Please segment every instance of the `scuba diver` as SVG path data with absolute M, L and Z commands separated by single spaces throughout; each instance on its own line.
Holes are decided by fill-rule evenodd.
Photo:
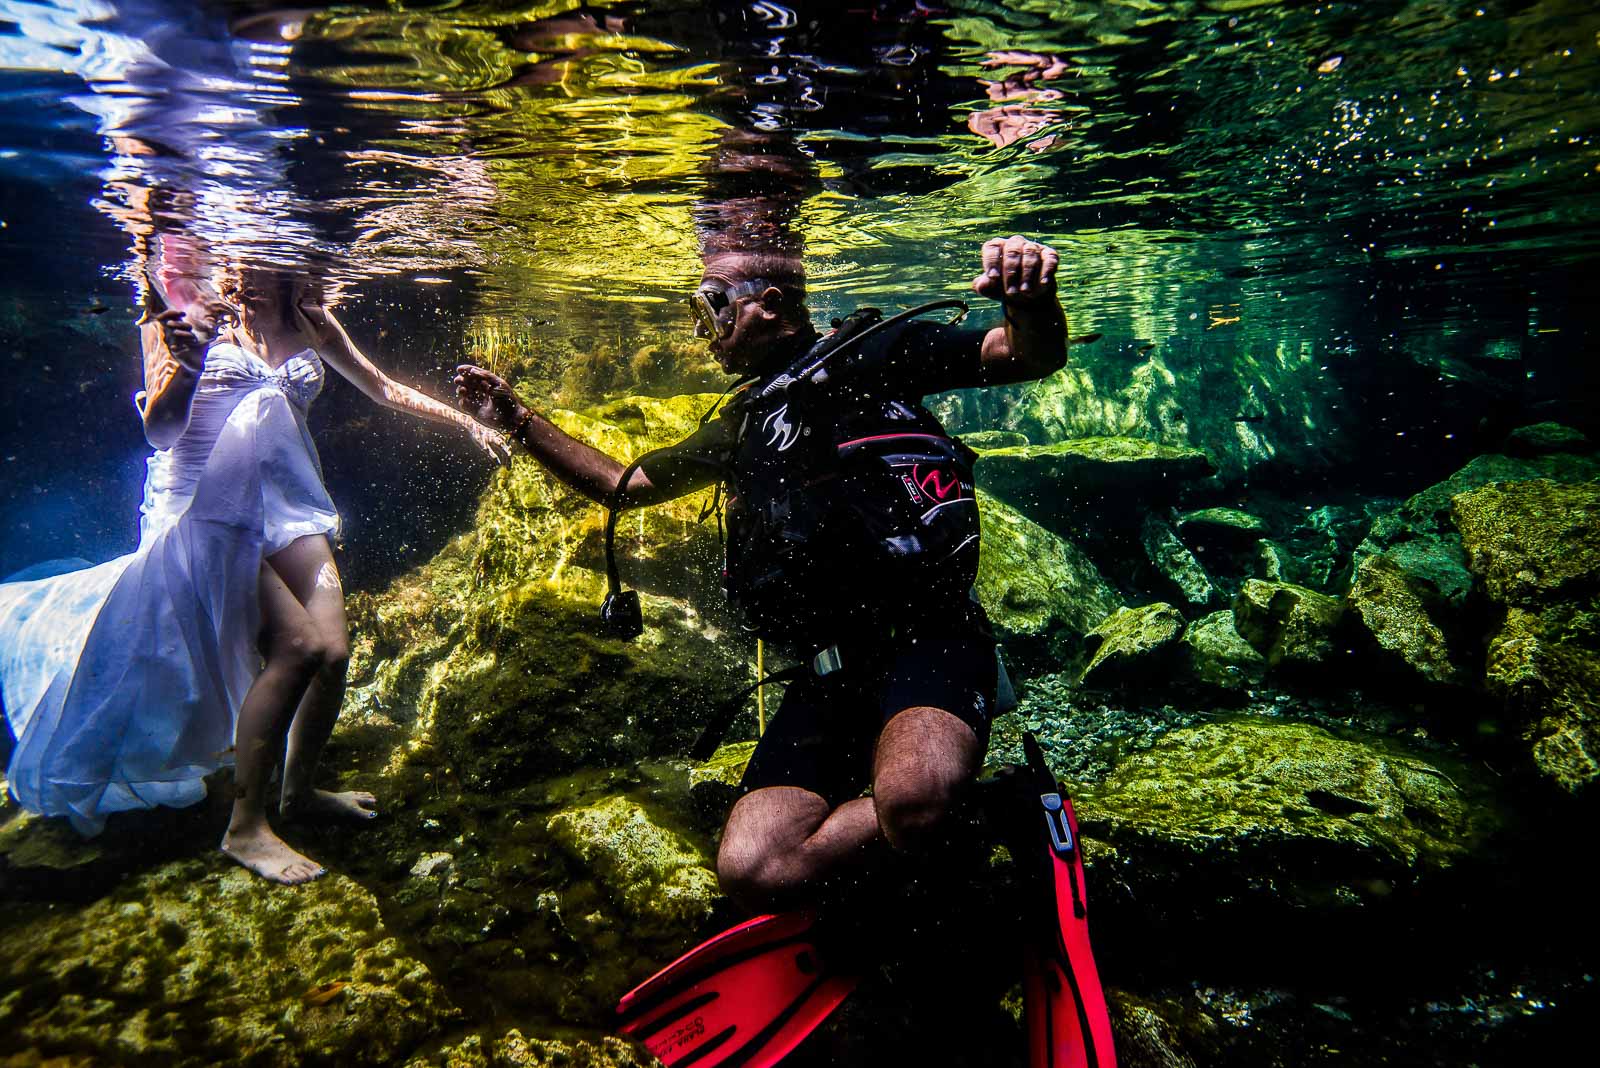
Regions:
M 985 331 L 923 317 L 961 301 L 942 301 L 885 319 L 876 309 L 859 309 L 821 336 L 809 320 L 800 257 L 792 252 L 719 250 L 707 255 L 701 284 L 688 300 L 697 330 L 724 371 L 741 377 L 725 404 L 690 437 L 626 464 L 568 435 L 523 402 L 502 378 L 465 364 L 454 379 L 459 407 L 491 428 L 506 432 L 563 483 L 615 512 L 714 486 L 726 509 L 725 592 L 757 635 L 794 653 L 784 699 L 752 755 L 722 834 L 716 869 L 721 887 L 740 907 L 765 914 L 695 950 L 624 999 L 624 1028 L 669 1064 L 775 1064 L 845 997 L 855 981 L 819 913 L 870 897 L 911 858 L 940 856 L 964 840 L 1003 675 L 986 615 L 970 592 L 977 572 L 979 527 L 970 453 L 921 403 L 930 393 L 1034 380 L 1065 366 L 1069 333 L 1056 290 L 1057 252 L 1019 235 L 985 242 L 973 292 L 1002 303 L 1005 324 Z M 1109 1065 L 1109 1031 L 1092 966 L 1070 968 L 1082 921 L 1082 887 L 1070 814 L 1047 770 L 1022 790 L 1037 813 L 1044 795 L 1057 799 L 1029 826 L 1065 845 L 1049 907 L 1073 921 L 1052 920 L 1045 955 L 1062 963 L 1035 972 L 1044 987 L 1094 987 L 1089 1009 L 1036 1013 L 1047 1049 L 1100 1047 L 1098 1059 L 1055 1054 L 1034 1063 Z M 619 590 L 614 563 L 604 619 L 624 637 L 639 633 L 637 594 Z M 707 731 L 713 744 L 726 721 Z

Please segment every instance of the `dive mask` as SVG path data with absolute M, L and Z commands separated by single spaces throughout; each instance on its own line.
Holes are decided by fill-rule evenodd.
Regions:
M 731 332 L 733 324 L 732 307 L 741 298 L 759 293 L 772 286 L 771 282 L 763 278 L 756 278 L 725 288 L 709 284 L 701 286 L 687 298 L 695 326 L 695 336 L 699 338 L 723 338 Z

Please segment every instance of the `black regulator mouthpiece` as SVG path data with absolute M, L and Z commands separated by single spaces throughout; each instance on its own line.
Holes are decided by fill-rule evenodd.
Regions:
M 640 598 L 637 591 L 623 589 L 617 564 L 615 550 L 615 532 L 618 515 L 625 505 L 625 489 L 633 474 L 650 454 L 648 453 L 631 462 L 624 470 L 615 488 L 606 503 L 608 511 L 604 537 L 608 592 L 600 608 L 599 617 L 602 630 L 610 636 L 624 640 L 633 640 L 643 633 L 644 628 Z

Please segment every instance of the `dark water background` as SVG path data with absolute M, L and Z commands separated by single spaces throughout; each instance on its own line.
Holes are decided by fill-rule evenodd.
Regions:
M 1550 417 L 1590 425 L 1596 376 L 1589 300 L 1597 219 L 1599 15 L 1585 3 L 1412 3 L 938 4 L 630 4 L 606 8 L 612 33 L 562 16 L 567 4 L 347 4 L 309 18 L 281 66 L 229 62 L 225 52 L 274 16 L 260 5 L 130 3 L 100 22 L 52 5 L 6 3 L 0 19 L 9 71 L 0 78 L 0 245 L 7 367 L 0 573 L 55 555 L 99 559 L 132 545 L 142 449 L 129 399 L 138 377 L 124 218 L 138 191 L 182 189 L 211 206 L 184 224 L 217 254 L 317 267 L 346 282 L 351 331 L 389 371 L 438 392 L 472 322 L 568 343 L 686 336 L 679 297 L 698 277 L 693 211 L 719 191 L 706 161 L 728 127 L 791 137 L 814 168 L 799 215 L 817 312 L 959 293 L 983 238 L 1020 230 L 1062 249 L 1063 288 L 1074 331 L 1104 333 L 1103 350 L 1154 345 L 1220 364 L 1249 346 L 1315 353 L 1372 430 L 1324 460 L 1354 477 L 1421 486 L 1515 424 Z M 461 442 L 377 410 L 337 383 L 314 411 L 332 487 L 348 520 L 346 571 L 367 586 L 419 561 L 464 524 L 487 473 Z M 997 146 L 968 130 L 967 117 L 986 108 L 984 57 L 1007 49 L 1062 59 L 1058 72 L 1028 88 L 1048 90 L 1050 150 Z M 180 69 L 231 70 L 235 80 L 188 86 L 110 62 L 134 38 Z M 198 162 L 201 129 L 242 150 L 233 171 Z M 86 112 L 120 94 L 151 105 L 114 123 Z M 130 131 L 175 151 L 130 158 L 113 138 Z

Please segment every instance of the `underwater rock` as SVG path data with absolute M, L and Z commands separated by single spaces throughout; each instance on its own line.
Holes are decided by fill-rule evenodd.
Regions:
M 1536 480 L 1495 484 L 1455 497 L 1453 511 L 1473 573 L 1479 576 L 1489 597 L 1505 608 L 1504 619 L 1489 645 L 1485 683 L 1524 727 L 1537 768 L 1568 792 L 1585 791 L 1600 775 L 1600 484 L 1584 483 L 1572 485 Z
M 1470 679 L 1464 665 L 1466 653 L 1457 649 L 1462 640 L 1455 635 L 1453 614 L 1464 594 L 1454 572 L 1470 579 L 1464 567 L 1450 556 L 1459 556 L 1447 538 L 1432 537 L 1402 544 L 1360 562 L 1346 603 L 1387 657 L 1402 663 L 1428 683 L 1462 686 Z M 1435 553 L 1445 557 L 1441 562 L 1433 558 Z
M 1600 458 L 1561 453 L 1524 458 L 1489 453 L 1476 457 L 1448 478 L 1415 494 L 1395 509 L 1377 517 L 1357 551 L 1358 558 L 1380 552 L 1397 544 L 1431 534 L 1458 537 L 1451 515 L 1452 500 L 1455 496 L 1494 482 L 1542 479 L 1571 483 L 1600 479 Z
M 483 1037 L 474 1033 L 429 1055 L 415 1057 L 406 1062 L 405 1068 L 557 1068 L 642 1068 L 656 1062 L 622 1039 L 610 1036 L 601 1037 L 595 1041 L 527 1038 L 518 1029 L 512 1029 L 491 1043 L 486 1043 Z
M 1480 772 L 1382 738 L 1344 739 L 1309 724 L 1242 718 L 1167 732 L 1148 749 L 1129 753 L 1104 781 L 1075 793 L 1093 877 L 1119 886 L 1143 910 L 1159 900 L 1202 912 L 1217 903 L 1273 903 L 1291 908 L 1354 906 L 1389 895 L 1394 888 L 1448 869 L 1478 848 L 1497 824 Z
M 1176 526 L 1187 537 L 1193 537 L 1216 542 L 1228 542 L 1252 544 L 1267 533 L 1269 528 L 1265 521 L 1241 510 L 1222 507 L 1213 507 L 1183 513 L 1178 516 Z
M 1146 517 L 1141 527 L 1140 540 L 1150 561 L 1182 594 L 1186 603 L 1192 606 L 1205 606 L 1214 599 L 1217 591 L 1206 571 L 1186 545 L 1180 540 L 1170 524 L 1152 514 Z
M 1029 446 L 1031 443 L 1026 434 L 1014 431 L 996 430 L 984 430 L 966 433 L 960 436 L 962 441 L 974 450 Z
M 589 869 L 615 902 L 631 915 L 655 929 L 685 928 L 705 919 L 719 893 L 716 878 L 697 849 L 679 835 L 658 825 L 638 803 L 617 795 L 592 804 L 562 810 L 549 818 L 547 829 L 560 846 Z
M 441 768 L 476 790 L 589 764 L 620 764 L 680 750 L 698 733 L 700 711 L 736 690 L 747 674 L 748 642 L 737 629 L 720 589 L 720 550 L 715 522 L 701 522 L 703 500 L 697 495 L 626 513 L 618 525 L 618 559 L 624 580 L 642 593 L 646 631 L 631 643 L 606 634 L 596 618 L 605 590 L 602 509 L 557 483 L 535 463 L 519 462 L 497 474 L 480 505 L 475 529 L 380 593 L 349 598 L 352 637 L 351 689 L 335 737 L 356 749 L 390 751 L 391 774 L 410 764 Z M 551 420 L 589 444 L 628 458 L 688 435 L 716 395 L 691 395 L 667 398 L 625 397 L 583 413 L 555 411 Z
M 11 1041 L 47 1050 L 89 1052 L 101 1063 L 196 1065 L 242 1063 L 289 1068 L 308 1063 L 379 1065 L 394 1063 L 458 1015 L 426 967 L 406 954 L 384 924 L 372 894 L 339 874 L 286 890 L 218 859 L 171 862 L 127 880 L 107 897 L 84 908 L 57 909 L 0 931 L 0 986 L 12 992 L 0 1002 L 0 1025 Z
M 1183 616 L 1170 604 L 1159 602 L 1145 606 L 1117 609 L 1086 636 L 1086 646 L 1091 652 L 1091 659 L 1079 676 L 1079 684 L 1101 686 L 1121 682 L 1135 681 L 1135 676 L 1146 675 L 1146 681 L 1157 681 L 1159 674 L 1153 678 L 1147 674 L 1159 668 L 1170 658 L 1184 625 Z
M 1483 581 L 1487 594 L 1499 603 L 1528 607 L 1592 589 L 1600 578 L 1600 484 L 1563 484 L 1541 479 L 1520 482 L 1498 483 L 1452 498 L 1452 517 L 1462 537 L 1470 569 Z
M 691 803 L 697 814 L 708 821 L 719 825 L 739 796 L 739 786 L 746 768 L 757 744 L 757 741 L 743 741 L 721 745 L 709 760 L 690 769 L 688 783 Z
M 1103 497 L 1149 505 L 1153 500 L 1175 497 L 1184 484 L 1212 475 L 1215 469 L 1203 451 L 1130 437 L 1090 437 L 1037 445 L 978 450 L 976 473 L 979 483 L 996 496 L 1029 514 L 1049 516 L 1072 506 L 1074 499 Z
M 1227 691 L 1242 691 L 1260 683 L 1267 670 L 1267 659 L 1239 635 L 1235 625 L 1233 611 L 1224 609 L 1193 621 L 1185 628 L 1182 639 L 1188 653 L 1189 673 L 1193 679 L 1205 685 Z
M 1001 639 L 1040 638 L 1062 630 L 1075 637 L 1085 634 L 1123 602 L 1089 558 L 1071 541 L 1043 528 L 1003 502 L 980 491 L 982 549 L 975 589 Z
M 1575 428 L 1554 422 L 1544 422 L 1516 428 L 1508 434 L 1502 449 L 1509 456 L 1525 457 L 1554 453 L 1579 453 L 1593 450 L 1593 444 L 1583 432 Z
M 1344 605 L 1336 598 L 1296 585 L 1252 579 L 1245 582 L 1233 604 L 1236 631 L 1267 658 L 1270 667 L 1306 668 L 1323 663 L 1332 655 Z

